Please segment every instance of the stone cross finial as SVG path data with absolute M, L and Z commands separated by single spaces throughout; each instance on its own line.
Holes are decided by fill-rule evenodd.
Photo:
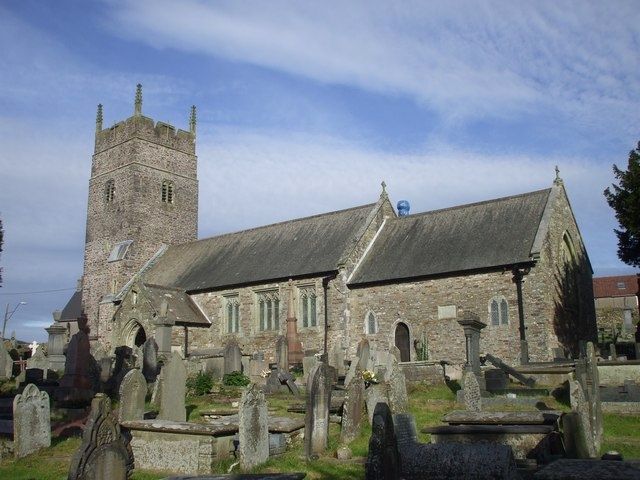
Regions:
M 134 114 L 137 115 L 141 115 L 142 105 L 142 86 L 141 84 L 137 84 L 136 88 L 135 101 L 135 105 Z
M 34 340 L 29 346 L 29 347 L 31 350 L 32 356 L 35 355 L 36 352 L 39 345 L 37 341 Z
M 381 183 L 382 191 L 380 196 L 383 197 L 387 197 L 386 186 L 386 182 L 383 180 Z
M 556 164 L 555 169 L 555 175 L 554 184 L 558 185 L 563 183 L 563 181 L 559 174 L 560 172 L 560 170 L 558 166 Z
M 96 121 L 96 132 L 98 132 L 102 130 L 103 122 L 103 106 L 102 104 L 98 104 L 97 108 Z
M 190 131 L 195 137 L 196 131 L 196 106 L 194 105 L 193 104 L 191 108 L 189 122 Z

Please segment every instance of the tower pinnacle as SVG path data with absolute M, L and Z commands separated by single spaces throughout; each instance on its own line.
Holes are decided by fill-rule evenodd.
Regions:
M 98 104 L 97 108 L 96 121 L 96 132 L 100 132 L 102 130 L 103 122 L 103 106 L 102 104 Z
M 142 86 L 141 84 L 137 84 L 135 98 L 135 102 L 134 115 L 138 116 L 141 115 L 142 109 Z
M 563 183 L 563 181 L 561 177 L 560 176 L 560 170 L 558 166 L 556 164 L 555 169 L 555 175 L 554 183 L 555 185 L 559 185 Z
M 189 124 L 190 133 L 192 133 L 195 137 L 196 131 L 196 122 L 197 124 L 196 117 L 196 106 L 192 105 L 190 113 Z

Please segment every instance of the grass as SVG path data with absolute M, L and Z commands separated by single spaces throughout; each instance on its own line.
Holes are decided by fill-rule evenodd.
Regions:
M 336 424 L 330 424 L 328 450 L 317 460 L 309 462 L 303 457 L 304 447 L 301 439 L 294 439 L 286 453 L 269 459 L 266 463 L 255 469 L 251 473 L 307 472 L 307 479 L 343 478 L 364 479 L 364 466 L 371 429 L 365 420 L 359 436 L 349 444 L 354 458 L 346 462 L 335 459 L 335 452 L 339 445 L 340 426 Z M 63 480 L 67 478 L 71 458 L 80 445 L 80 438 L 54 439 L 51 447 L 19 460 L 8 458 L 0 462 L 0 478 L 9 478 L 17 480 Z M 415 418 L 419 442 L 429 442 L 429 435 L 420 433 L 421 428 L 442 424 L 442 415 L 462 407 L 456 403 L 454 385 L 431 386 L 419 385 L 409 390 L 409 410 Z M 628 416 L 604 414 L 604 438 L 601 453 L 614 449 L 621 453 L 625 459 L 640 459 L 640 416 Z M 213 394 L 187 398 L 190 421 L 202 422 L 201 411 L 214 408 L 231 408 L 231 402 L 239 399 L 241 388 L 225 387 Z M 296 415 L 303 419 L 303 414 L 286 413 L 288 404 L 303 402 L 303 397 L 297 399 L 287 394 L 268 395 L 269 408 L 277 415 Z M 170 472 L 156 472 L 136 470 L 131 480 L 156 480 L 168 477 Z M 561 395 L 558 400 L 552 397 L 545 398 L 544 402 L 549 408 L 567 410 Z M 214 465 L 213 473 L 226 473 L 235 460 L 226 459 Z M 237 465 L 232 472 L 239 472 Z

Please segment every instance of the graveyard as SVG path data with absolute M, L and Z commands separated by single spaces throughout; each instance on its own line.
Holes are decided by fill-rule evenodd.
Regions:
M 96 359 L 80 320 L 80 330 L 72 336 L 65 350 L 63 369 L 52 370 L 48 359 L 57 360 L 55 328 L 46 351 L 35 352 L 27 362 L 14 362 L 2 343 L 3 377 L 0 393 L 0 477 L 18 479 L 124 479 L 249 478 L 280 479 L 365 478 L 370 479 L 417 478 L 640 478 L 640 415 L 637 377 L 640 361 L 598 353 L 592 343 L 583 344 L 581 357 L 513 366 L 478 348 L 483 324 L 474 318 L 460 319 L 467 343 L 467 359 L 463 365 L 428 361 L 400 362 L 399 349 L 375 350 L 363 338 L 352 360 L 316 352 L 297 363 L 289 360 L 287 343 L 280 338 L 273 347 L 275 362 L 266 362 L 264 352 L 245 354 L 233 341 L 220 350 L 184 357 L 177 350 L 164 355 L 153 337 L 137 350 L 124 346 L 116 348 L 115 354 Z

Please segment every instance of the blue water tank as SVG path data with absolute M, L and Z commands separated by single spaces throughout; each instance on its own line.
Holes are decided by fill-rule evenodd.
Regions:
M 397 202 L 397 207 L 398 215 L 402 217 L 405 216 L 409 215 L 410 209 L 410 205 L 408 201 L 406 200 L 401 200 Z

